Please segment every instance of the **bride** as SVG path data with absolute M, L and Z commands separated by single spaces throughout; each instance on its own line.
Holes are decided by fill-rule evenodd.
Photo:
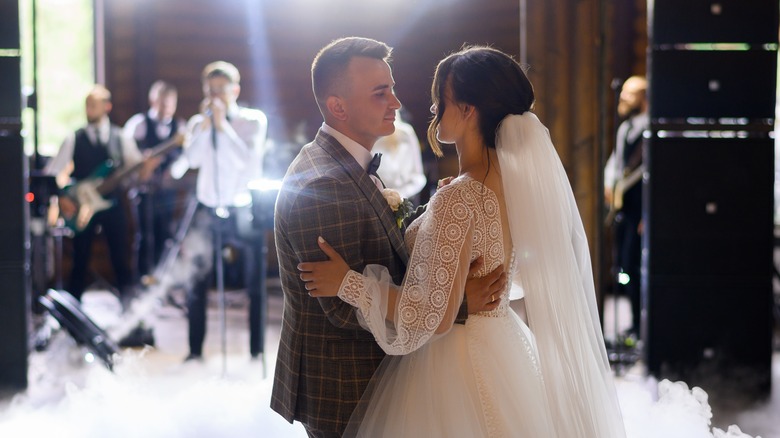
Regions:
M 589 254 L 584 230 L 565 171 L 544 126 L 531 111 L 534 101 L 533 88 L 519 65 L 506 54 L 488 47 L 469 47 L 447 57 L 438 64 L 432 87 L 433 115 L 428 134 L 433 150 L 441 157 L 440 143 L 455 145 L 459 161 L 459 176 L 432 196 L 426 212 L 411 224 L 404 237 L 411 253 L 410 267 L 401 285 L 394 285 L 385 267 L 370 264 L 362 274 L 351 270 L 342 259 L 321 237 L 319 245 L 331 260 L 298 265 L 311 296 L 337 296 L 358 309 L 361 324 L 372 333 L 387 355 L 350 422 L 345 436 L 496 437 L 624 437 L 625 433 L 598 320 Z M 495 310 L 470 316 L 465 326 L 454 324 L 471 260 L 484 256 L 483 276 L 502 263 L 511 267 L 512 290 L 523 293 L 529 324 L 525 324 L 509 306 L 510 286 L 494 299 L 501 302 Z

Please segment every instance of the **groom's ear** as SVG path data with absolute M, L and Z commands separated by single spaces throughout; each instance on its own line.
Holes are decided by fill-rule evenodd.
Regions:
M 347 115 L 345 106 L 343 101 L 344 100 L 337 96 L 332 95 L 327 98 L 326 102 L 326 106 L 329 112 L 332 116 L 338 120 L 343 121 L 347 120 Z

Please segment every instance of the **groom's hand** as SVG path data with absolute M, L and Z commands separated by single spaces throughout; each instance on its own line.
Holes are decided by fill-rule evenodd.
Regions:
M 477 273 L 482 267 L 483 263 L 483 259 L 481 256 L 471 263 L 465 287 L 465 292 L 468 309 L 468 314 L 473 314 L 484 311 L 489 311 L 494 309 L 499 306 L 501 293 L 505 290 L 507 282 L 507 275 L 504 271 L 503 265 L 501 265 L 485 276 L 480 278 L 475 277 Z

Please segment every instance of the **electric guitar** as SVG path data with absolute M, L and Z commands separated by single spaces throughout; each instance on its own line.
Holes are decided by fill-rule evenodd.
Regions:
M 610 208 L 605 220 L 605 225 L 611 225 L 618 212 L 622 209 L 624 194 L 640 181 L 641 181 L 645 170 L 644 164 L 642 164 L 621 179 L 616 182 L 613 192 L 612 201 Z
M 87 178 L 65 188 L 65 195 L 75 201 L 77 208 L 77 213 L 65 218 L 65 226 L 77 233 L 83 231 L 89 224 L 95 214 L 111 207 L 113 202 L 105 199 L 104 197 L 114 191 L 122 181 L 142 168 L 148 160 L 164 154 L 173 149 L 182 145 L 184 140 L 184 134 L 177 134 L 176 136 L 153 147 L 142 161 L 129 166 L 125 166 L 114 171 L 112 160 L 107 160 L 103 163 Z

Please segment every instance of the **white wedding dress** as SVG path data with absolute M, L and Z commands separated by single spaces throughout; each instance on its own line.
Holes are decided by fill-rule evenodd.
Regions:
M 403 285 L 394 286 L 385 267 L 369 264 L 362 274 L 350 270 L 342 283 L 338 296 L 358 309 L 358 319 L 388 354 L 350 422 L 345 436 L 378 437 L 500 437 L 618 438 L 626 436 L 595 310 L 591 269 L 585 237 L 568 180 L 546 130 L 533 113 L 507 117 L 499 128 L 497 145 L 506 210 L 494 192 L 470 176 L 460 176 L 432 196 L 427 211 L 410 225 L 405 237 L 411 256 Z M 524 290 L 530 328 L 509 307 L 510 285 L 502 292 L 497 310 L 469 316 L 465 325 L 455 324 L 471 260 L 484 256 L 483 276 L 502 263 L 509 268 L 512 282 Z
M 470 260 L 458 264 L 458 254 L 468 255 L 469 260 L 484 255 L 484 267 L 478 275 L 485 275 L 506 261 L 499 207 L 495 194 L 480 183 L 468 177 L 459 177 L 437 193 L 428 210 L 410 226 L 404 237 L 412 256 L 397 313 L 407 328 L 389 344 L 379 339 L 380 345 L 399 356 L 388 356 L 374 379 L 366 412 L 359 420 L 359 437 L 548 437 L 555 436 L 539 368 L 533 338 L 528 328 L 509 306 L 509 288 L 501 294 L 501 304 L 493 311 L 469 316 L 465 325 L 454 324 L 447 335 L 429 339 L 443 317 L 452 318 L 462 299 L 462 293 L 447 297 L 454 283 L 460 283 L 467 274 Z M 371 266 L 366 277 L 352 271 L 345 280 L 338 296 L 359 308 L 364 318 L 382 324 L 382 313 L 372 313 L 382 287 L 383 268 Z M 423 288 L 433 291 L 428 302 L 421 303 L 416 299 L 425 294 Z M 358 411 L 353 420 L 355 427 L 362 413 Z

